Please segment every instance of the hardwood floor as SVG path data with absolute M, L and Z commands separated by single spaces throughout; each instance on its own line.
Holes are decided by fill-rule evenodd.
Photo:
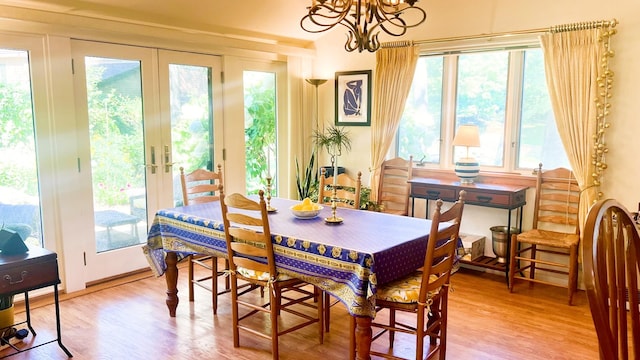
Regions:
M 231 318 L 228 295 L 219 296 L 220 303 L 217 316 L 212 316 L 210 295 L 203 290 L 197 291 L 195 304 L 187 301 L 186 274 L 182 270 L 178 286 L 181 299 L 175 318 L 170 318 L 165 303 L 165 280 L 146 273 L 93 286 L 80 294 L 61 295 L 62 341 L 77 359 L 227 359 L 252 360 L 271 359 L 270 344 L 265 340 L 251 338 L 249 334 L 241 333 L 241 348 L 232 347 Z M 598 359 L 598 345 L 585 294 L 582 290 L 577 295 L 573 306 L 566 305 L 566 290 L 537 284 L 531 288 L 525 284 L 516 287 L 515 293 L 510 294 L 503 277 L 462 268 L 452 279 L 453 291 L 450 295 L 447 358 L 456 360 L 571 359 Z M 331 332 L 325 335 L 324 345 L 318 343 L 316 330 L 313 326 L 284 336 L 280 340 L 281 359 L 348 359 L 348 316 L 342 305 L 332 307 Z M 51 297 L 32 301 L 32 323 L 38 335 L 23 339 L 24 345 L 40 343 L 55 337 L 55 318 Z M 67 359 L 56 342 L 10 357 L 10 359 Z M 414 340 L 397 334 L 394 353 L 412 357 Z M 381 338 L 373 345 L 381 349 L 387 348 L 386 341 Z M 25 314 L 18 309 L 15 319 L 23 319 Z M 0 356 L 8 355 L 9 351 L 5 349 Z

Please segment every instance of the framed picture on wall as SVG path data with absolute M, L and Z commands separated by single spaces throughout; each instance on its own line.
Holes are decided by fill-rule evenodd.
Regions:
M 335 124 L 338 126 L 370 126 L 371 120 L 371 70 L 365 70 L 362 71 L 336 72 L 335 81 L 335 86 L 336 90 L 335 97 Z

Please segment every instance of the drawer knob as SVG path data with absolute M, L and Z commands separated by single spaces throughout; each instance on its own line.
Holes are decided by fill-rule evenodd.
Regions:
M 14 281 L 11 277 L 11 276 L 7 274 L 4 277 L 5 280 L 9 281 L 9 284 L 12 285 L 20 283 L 24 281 L 28 273 L 27 271 L 22 271 L 20 275 L 21 275 L 21 278 L 18 280 Z
M 492 197 L 488 196 L 482 196 L 480 195 L 476 197 L 479 202 L 486 203 L 490 203 L 492 199 Z

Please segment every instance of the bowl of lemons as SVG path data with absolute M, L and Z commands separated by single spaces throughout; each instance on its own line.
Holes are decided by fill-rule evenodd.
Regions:
M 302 202 L 292 206 L 289 208 L 294 216 L 299 219 L 311 219 L 316 217 L 323 208 L 321 205 L 312 202 L 309 198 L 305 198 Z

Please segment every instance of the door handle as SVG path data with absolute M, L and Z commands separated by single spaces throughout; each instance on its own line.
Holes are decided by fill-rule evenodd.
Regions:
M 173 164 L 170 160 L 170 152 L 169 147 L 170 146 L 166 145 L 164 147 L 164 157 L 165 169 L 165 173 L 169 173 L 170 172 L 173 165 Z
M 145 167 L 151 169 L 151 173 L 154 174 L 156 173 L 156 168 L 157 168 L 155 156 L 155 147 L 153 146 L 150 147 L 150 152 L 151 164 L 145 164 Z

